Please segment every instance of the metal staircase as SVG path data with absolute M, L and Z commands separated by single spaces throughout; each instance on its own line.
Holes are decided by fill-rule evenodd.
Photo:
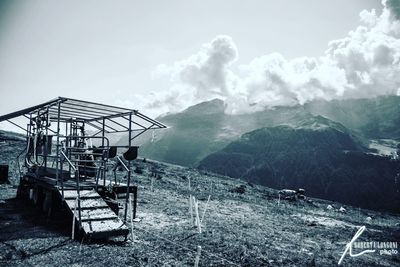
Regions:
M 70 215 L 74 217 L 76 225 L 82 230 L 85 236 L 95 238 L 99 238 L 124 235 L 125 236 L 129 233 L 129 229 L 117 215 L 112 210 L 95 189 L 89 190 L 80 190 L 78 198 L 78 191 L 74 189 L 64 189 L 64 203 L 70 214 Z M 59 196 L 62 197 L 62 192 L 58 189 Z
M 59 152 L 62 156 L 61 165 L 62 170 L 66 162 L 68 166 L 72 177 L 67 184 L 63 181 L 57 188 L 58 193 L 70 214 L 73 218 L 75 224 L 81 230 L 86 237 L 93 238 L 99 238 L 122 235 L 127 236 L 129 232 L 128 228 L 97 191 L 100 187 L 103 191 L 106 184 L 114 190 L 117 185 L 116 181 L 106 181 L 106 168 L 109 157 L 109 149 L 107 137 L 100 137 L 107 145 L 100 148 L 90 150 L 81 142 L 74 141 L 75 135 L 67 139 L 66 146 Z M 124 165 L 127 171 L 131 171 Z M 116 158 L 122 162 L 120 158 Z

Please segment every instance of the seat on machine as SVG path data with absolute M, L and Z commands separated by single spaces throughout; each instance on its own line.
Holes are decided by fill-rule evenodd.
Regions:
M 138 155 L 138 146 L 131 146 L 133 147 L 129 147 L 127 151 L 124 153 L 123 154 L 124 159 L 130 161 L 136 159 Z
M 93 152 L 94 156 L 96 159 L 102 157 L 102 155 L 105 149 L 104 146 L 99 146 L 101 147 L 93 147 Z M 105 150 L 109 153 L 104 153 L 108 158 L 114 158 L 117 154 L 117 147 L 113 146 L 110 146 L 108 150 L 109 151 Z

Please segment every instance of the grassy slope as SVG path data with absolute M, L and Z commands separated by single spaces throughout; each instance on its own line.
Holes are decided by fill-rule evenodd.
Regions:
M 348 212 L 343 214 L 325 209 L 331 202 L 314 199 L 313 203 L 278 201 L 276 191 L 265 187 L 246 185 L 245 194 L 231 193 L 230 190 L 242 184 L 240 181 L 208 173 L 201 173 L 196 170 L 154 162 L 145 164 L 138 162 L 144 169 L 143 175 L 136 175 L 136 181 L 139 185 L 138 214 L 142 221 L 134 224 L 134 241 L 126 243 L 116 242 L 84 244 L 69 240 L 68 231 L 70 225 L 57 227 L 60 222 L 56 219 L 46 220 L 40 212 L 15 201 L 8 200 L 0 204 L 0 266 L 63 266 L 67 265 L 84 266 L 127 266 L 193 266 L 197 246 L 203 246 L 199 266 L 228 266 L 233 265 L 222 258 L 241 266 L 313 266 L 332 266 L 336 264 L 345 247 L 360 226 L 366 224 L 367 230 L 358 240 L 400 241 L 399 217 L 386 214 L 347 207 Z M 211 200 L 203 222 L 204 226 L 202 234 L 198 234 L 196 228 L 191 225 L 188 210 L 188 176 L 191 180 L 192 192 L 199 200 L 200 212 L 204 209 L 207 197 L 211 193 Z M 399 256 L 395 257 L 366 254 L 357 258 L 345 257 L 344 266 L 394 266 L 400 262 Z M 15 179 L 11 179 L 12 185 L 0 185 L 0 199 L 7 199 L 15 193 Z M 154 180 L 152 192 L 150 173 L 153 168 L 164 173 L 161 179 Z M 365 220 L 367 216 L 374 217 L 370 223 Z M 4 147 L 0 147 L 0 155 L 4 155 Z

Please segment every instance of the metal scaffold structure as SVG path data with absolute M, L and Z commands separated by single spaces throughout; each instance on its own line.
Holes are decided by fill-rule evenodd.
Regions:
M 133 140 L 149 130 L 167 128 L 164 124 L 148 117 L 136 110 L 68 98 L 59 97 L 53 100 L 31 107 L 20 110 L 0 117 L 0 122 L 7 121 L 26 132 L 26 147 L 17 158 L 20 181 L 18 189 L 18 196 L 22 198 L 29 198 L 49 212 L 56 206 L 65 207 L 72 217 L 77 228 L 86 236 L 92 238 L 101 238 L 122 235 L 126 237 L 129 231 L 126 225 L 130 194 L 133 194 L 133 216 L 136 215 L 137 186 L 133 184 L 131 169 L 132 160 L 136 159 L 138 154 L 138 147 L 133 145 Z M 125 137 L 116 145 L 110 144 L 109 136 L 117 133 L 125 133 Z M 117 167 L 123 169 L 126 173 L 126 181 L 122 182 L 117 179 L 116 171 Z M 118 215 L 119 211 L 118 197 L 124 196 L 124 211 L 121 219 Z M 24 119 L 24 123 L 12 121 L 17 117 Z M 23 165 L 27 171 L 22 171 Z

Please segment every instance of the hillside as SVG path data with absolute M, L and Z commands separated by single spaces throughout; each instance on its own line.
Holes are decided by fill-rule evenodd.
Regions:
M 49 219 L 30 204 L 13 199 L 18 181 L 14 175 L 10 175 L 11 185 L 0 185 L 0 266 L 186 266 L 194 266 L 198 246 L 202 247 L 198 266 L 336 266 L 347 244 L 361 225 L 368 227 L 359 240 L 400 241 L 399 216 L 356 208 L 335 202 L 311 198 L 305 201 L 293 202 L 279 199 L 276 190 L 211 173 L 153 161 L 136 160 L 134 165 L 143 169 L 143 174 L 134 174 L 135 183 L 139 186 L 138 215 L 141 221 L 133 224 L 133 239 L 125 243 L 120 239 L 99 242 L 73 241 L 70 237 L 71 222 L 66 222 L 61 212 L 54 212 Z M 399 256 L 379 255 L 378 251 L 373 254 L 367 254 L 357 258 L 346 257 L 342 266 L 394 266 L 400 262 Z M 201 215 L 205 210 L 201 235 L 192 225 L 188 209 L 189 194 L 194 195 L 199 201 L 199 208 Z M 14 158 L 17 148 L 6 155 L 7 146 L 0 146 L 0 156 Z M 357 148 L 356 144 L 345 141 L 342 148 L 350 146 Z M 155 169 L 159 174 L 159 178 L 152 178 L 151 174 Z M 205 209 L 208 196 L 212 196 L 206 211 Z M 337 211 L 342 205 L 346 212 Z M 190 178 L 191 190 L 187 190 Z M 23 143 L 19 142 L 19 148 L 23 148 Z M 124 180 L 122 172 L 118 178 Z M 328 205 L 332 205 L 334 209 L 327 209 Z
M 245 134 L 239 139 L 231 143 L 221 150 L 208 156 L 200 162 L 199 167 L 208 170 L 278 189 L 285 188 L 304 188 L 312 196 L 333 200 L 361 207 L 399 212 L 400 202 L 400 185 L 396 180 L 400 171 L 400 163 L 389 158 L 365 153 L 366 149 L 361 142 L 341 125 L 321 117 L 310 120 L 304 121 L 298 125 L 270 127 L 259 129 Z
M 188 108 L 184 112 L 177 114 L 172 114 L 158 119 L 169 127 L 168 129 L 156 132 L 156 139 L 151 142 L 151 135 L 141 146 L 141 155 L 158 160 L 165 161 L 182 165 L 189 166 L 198 161 L 210 153 L 216 151 L 226 145 L 228 139 L 222 138 L 218 138 L 221 128 L 226 118 L 224 111 L 224 103 L 219 100 L 215 100 Z

